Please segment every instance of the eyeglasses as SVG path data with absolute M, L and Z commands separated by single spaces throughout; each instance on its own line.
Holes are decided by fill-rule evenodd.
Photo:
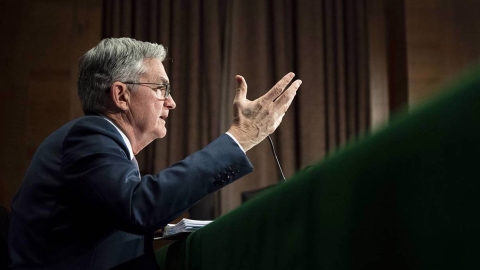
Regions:
M 157 98 L 162 99 L 166 99 L 170 96 L 171 92 L 171 85 L 169 84 L 146 83 L 127 82 L 122 82 L 126 84 L 141 85 L 149 88 L 156 92 Z M 149 85 L 153 85 L 154 86 L 149 86 Z

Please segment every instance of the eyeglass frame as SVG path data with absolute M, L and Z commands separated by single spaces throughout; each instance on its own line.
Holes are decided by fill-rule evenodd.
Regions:
M 149 88 L 157 93 L 157 98 L 158 96 L 158 91 L 164 91 L 160 88 L 162 87 L 165 87 L 165 93 L 163 96 L 164 99 L 168 99 L 171 93 L 171 85 L 168 83 L 164 83 L 160 84 L 156 83 L 144 83 L 130 82 L 126 81 L 128 82 L 121 82 L 125 84 L 141 85 Z M 155 85 L 158 87 L 154 88 L 147 85 Z

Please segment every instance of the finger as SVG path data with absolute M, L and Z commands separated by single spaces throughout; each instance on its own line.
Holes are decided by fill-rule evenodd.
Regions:
M 277 107 L 285 106 L 286 103 L 288 108 L 289 105 L 293 99 L 296 94 L 296 92 L 299 88 L 301 86 L 302 82 L 301 80 L 297 80 L 291 84 L 289 88 L 285 91 L 278 97 L 277 98 L 274 103 L 276 108 Z
M 270 101 L 272 101 L 276 99 L 283 91 L 291 81 L 294 77 L 296 75 L 292 72 L 291 72 L 287 74 L 270 89 L 264 96 L 264 98 Z
M 235 100 L 244 100 L 246 99 L 247 89 L 247 84 L 245 80 L 242 76 L 238 75 L 237 74 L 236 79 L 237 86 L 236 91 Z
M 301 80 L 297 80 L 291 84 L 288 88 L 288 89 L 283 92 L 272 101 L 276 103 L 278 99 L 284 96 L 289 93 L 296 92 L 299 88 L 301 86 L 302 82 Z

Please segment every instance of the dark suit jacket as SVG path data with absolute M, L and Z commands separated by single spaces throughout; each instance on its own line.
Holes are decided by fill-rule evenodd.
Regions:
M 21 186 L 12 202 L 12 217 L 9 238 L 9 248 L 13 269 L 110 269 L 116 267 L 145 269 L 156 268 L 151 243 L 153 232 L 164 226 L 206 195 L 252 171 L 252 166 L 245 154 L 228 135 L 223 135 L 201 150 L 155 175 L 145 175 L 140 178 L 136 164 L 129 159 L 128 149 L 116 128 L 100 116 L 86 116 L 68 123 L 52 134 L 42 143 L 35 154 Z

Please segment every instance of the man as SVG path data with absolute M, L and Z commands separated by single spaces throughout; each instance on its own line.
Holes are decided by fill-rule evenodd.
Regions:
M 236 76 L 237 90 L 234 102 L 234 121 L 228 132 L 212 142 L 203 149 L 154 175 L 140 176 L 134 156 L 155 139 L 164 137 L 167 132 L 165 124 L 170 111 L 176 107 L 171 91 L 168 77 L 162 64 L 166 54 L 164 47 L 160 45 L 126 38 L 114 39 L 105 39 L 83 56 L 79 64 L 78 91 L 85 116 L 68 123 L 49 136 L 40 146 L 35 154 L 22 184 L 12 202 L 12 217 L 9 245 L 13 269 L 157 269 L 152 246 L 153 233 L 181 214 L 200 199 L 252 171 L 252 166 L 245 153 L 277 128 L 291 103 L 301 82 L 297 80 L 287 87 L 295 74 L 289 73 L 261 98 L 253 101 L 246 100 L 247 84 L 241 76 Z

